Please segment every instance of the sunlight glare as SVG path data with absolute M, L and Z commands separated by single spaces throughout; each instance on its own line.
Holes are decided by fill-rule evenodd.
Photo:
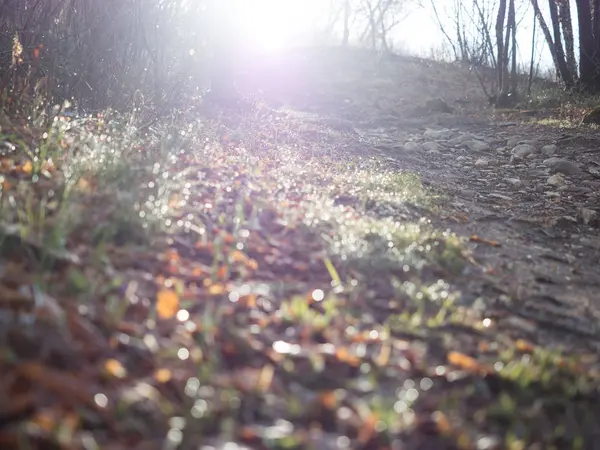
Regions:
M 247 37 L 247 45 L 256 50 L 263 51 L 276 51 L 285 48 L 293 38 L 309 33 L 313 18 L 319 8 L 315 0 L 255 0 L 251 2 L 240 2 L 239 12 L 243 34 Z

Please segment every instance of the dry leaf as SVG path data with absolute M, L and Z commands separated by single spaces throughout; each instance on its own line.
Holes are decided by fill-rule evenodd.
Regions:
M 533 344 L 523 339 L 518 339 L 515 344 L 516 348 L 520 351 L 522 352 L 529 353 L 533 352 L 535 348 Z
M 213 284 L 208 287 L 208 293 L 211 295 L 221 295 L 225 293 L 226 289 L 224 285 L 220 284 Z
M 322 392 L 319 396 L 319 403 L 329 410 L 332 410 L 336 408 L 337 404 L 337 398 L 334 391 L 325 391 L 327 392 Z
M 449 363 L 466 370 L 473 371 L 479 371 L 481 368 L 481 366 L 477 360 L 469 356 L 459 352 L 452 351 L 448 353 L 447 358 Z
M 161 289 L 157 294 L 156 310 L 159 318 L 164 319 L 168 319 L 172 318 L 176 315 L 179 310 L 179 297 L 173 290 L 169 289 Z
M 32 172 L 33 168 L 31 161 L 28 160 L 21 166 L 20 170 L 24 173 L 29 174 Z
M 356 366 L 360 365 L 361 361 L 360 360 L 357 356 L 351 354 L 346 348 L 342 347 L 343 348 L 338 348 L 336 351 L 336 355 L 339 361 L 344 362 L 352 366 Z
M 154 374 L 154 378 L 160 383 L 166 383 L 172 379 L 172 373 L 169 369 L 163 368 L 156 370 Z
M 116 378 L 125 378 L 127 375 L 127 371 L 123 365 L 119 361 L 115 359 L 108 359 L 104 364 L 104 368 L 107 373 Z

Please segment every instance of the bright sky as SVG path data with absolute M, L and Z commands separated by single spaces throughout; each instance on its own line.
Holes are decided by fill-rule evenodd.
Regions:
M 244 33 L 248 40 L 247 44 L 253 48 L 268 51 L 284 48 L 290 41 L 302 36 L 306 39 L 310 37 L 314 24 L 327 20 L 327 10 L 331 4 L 339 4 L 340 0 L 254 0 L 252 1 L 240 1 L 242 23 Z M 425 8 L 412 8 L 406 20 L 395 30 L 393 37 L 398 50 L 427 57 L 431 56 L 431 49 L 440 47 L 444 43 L 444 38 L 435 22 L 429 1 L 425 0 Z M 522 22 L 518 25 L 519 57 L 522 62 L 528 63 L 531 53 L 531 33 L 533 17 L 529 2 L 518 2 L 517 20 Z M 551 66 L 551 60 L 538 26 L 538 44 L 536 45 L 537 59 L 541 58 L 541 66 Z M 440 16 L 451 25 L 448 13 L 456 0 L 435 0 Z

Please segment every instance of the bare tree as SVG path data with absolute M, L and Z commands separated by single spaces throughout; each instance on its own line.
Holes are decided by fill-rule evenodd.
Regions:
M 370 46 L 373 50 L 380 50 L 386 52 L 390 52 L 389 41 L 389 32 L 399 25 L 406 15 L 406 8 L 411 0 L 360 0 L 357 9 L 357 14 L 363 17 L 366 23 L 364 30 L 361 36 L 362 42 L 368 38 Z

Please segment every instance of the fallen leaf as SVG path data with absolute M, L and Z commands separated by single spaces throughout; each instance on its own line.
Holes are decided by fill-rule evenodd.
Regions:
M 213 284 L 208 287 L 208 293 L 211 295 L 221 295 L 225 293 L 226 289 L 224 285 L 220 284 Z
M 273 365 L 267 364 L 262 369 L 260 373 L 259 378 L 256 385 L 256 389 L 261 392 L 265 392 L 268 391 L 272 383 L 275 370 Z
M 352 366 L 356 366 L 360 365 L 361 361 L 360 360 L 357 356 L 351 354 L 346 348 L 342 347 L 343 348 L 338 348 L 336 351 L 336 355 L 339 361 L 344 362 Z
M 156 370 L 154 374 L 154 378 L 160 383 L 166 383 L 172 379 L 172 373 L 169 369 L 163 368 Z
M 473 235 L 470 239 L 470 241 L 475 242 L 483 243 L 493 247 L 501 247 L 501 244 L 498 242 L 493 240 L 489 240 L 484 238 L 482 238 L 477 235 Z
M 21 167 L 20 170 L 24 173 L 29 174 L 32 172 L 33 168 L 31 161 L 27 160 Z
M 159 318 L 164 319 L 169 319 L 175 316 L 179 309 L 179 298 L 177 294 L 172 290 L 168 289 L 163 289 L 158 292 L 157 297 L 156 310 Z
M 334 391 L 324 391 L 326 392 L 322 392 L 319 396 L 319 403 L 329 410 L 332 410 L 336 408 L 337 404 L 337 398 Z
M 523 339 L 518 339 L 515 344 L 516 348 L 520 351 L 522 352 L 529 353 L 533 352 L 535 348 L 533 344 Z
M 448 353 L 447 358 L 449 363 L 466 370 L 473 371 L 473 372 L 478 371 L 482 368 L 477 360 L 469 356 L 459 352 L 452 351 Z
M 127 377 L 127 371 L 123 365 L 119 361 L 115 359 L 108 359 L 104 364 L 104 368 L 107 373 L 116 378 L 121 379 Z

